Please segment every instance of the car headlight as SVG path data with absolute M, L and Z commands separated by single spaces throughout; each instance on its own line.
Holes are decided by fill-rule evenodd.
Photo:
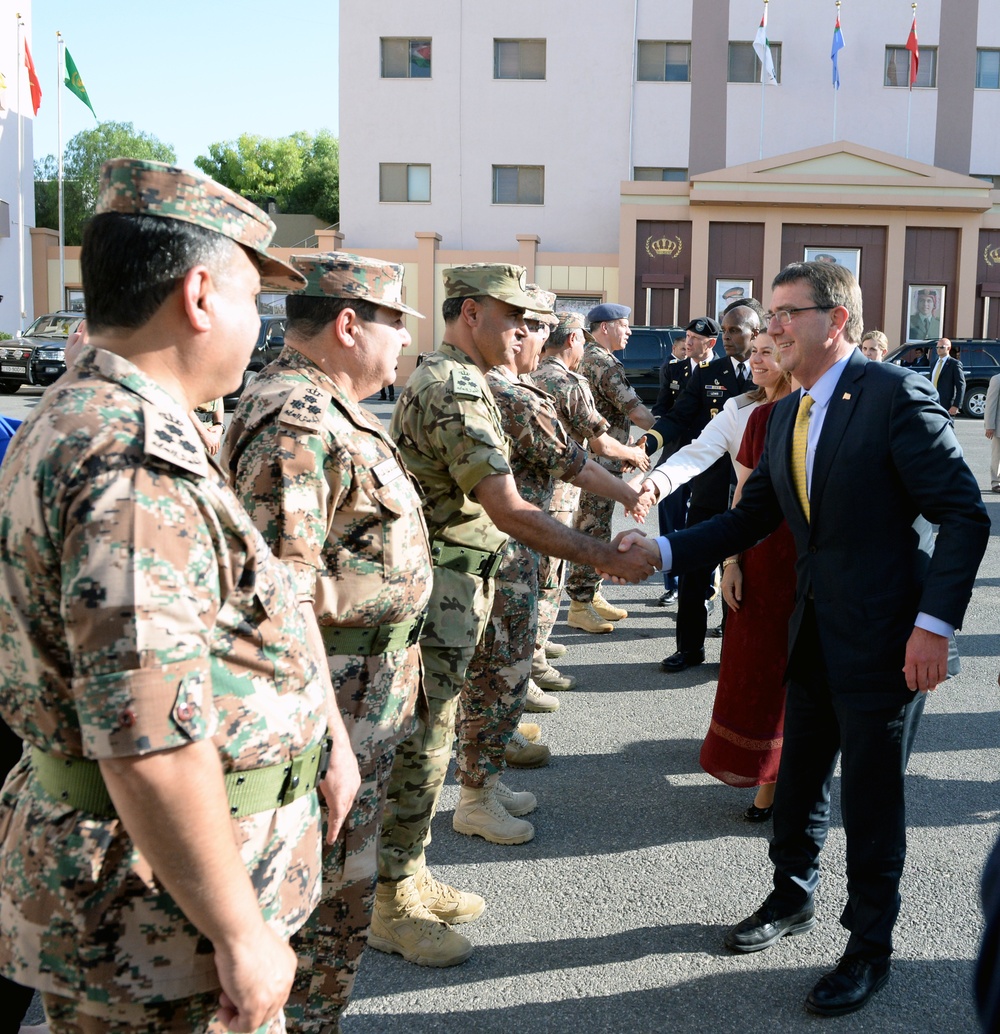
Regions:
M 65 357 L 65 348 L 59 348 L 57 349 L 48 349 L 41 351 L 36 351 L 36 358 L 40 360 L 53 361 L 64 361 Z

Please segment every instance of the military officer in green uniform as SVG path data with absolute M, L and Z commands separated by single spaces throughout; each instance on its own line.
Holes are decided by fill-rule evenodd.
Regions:
M 306 288 L 288 297 L 285 349 L 245 390 L 233 418 L 223 455 L 241 500 L 276 555 L 293 568 L 299 598 L 315 609 L 339 706 L 358 761 L 362 783 L 356 802 L 335 843 L 325 851 L 320 905 L 292 940 L 300 965 L 286 1009 L 287 1029 L 312 1034 L 335 1029 L 349 998 L 366 941 L 377 881 L 377 842 L 395 747 L 411 730 L 420 677 L 418 633 L 432 584 L 429 545 L 418 493 L 378 418 L 360 406 L 363 399 L 393 382 L 400 350 L 411 341 L 402 317 L 421 315 L 402 303 L 402 267 L 380 260 L 338 252 L 291 258 L 292 265 L 307 278 Z
M 312 913 L 319 896 L 321 827 L 315 785 L 323 776 L 327 730 L 335 737 L 329 773 L 322 781 L 335 834 L 358 790 L 357 766 L 325 672 L 314 662 L 315 618 L 297 606 L 291 574 L 272 554 L 205 450 L 190 417 L 191 409 L 239 386 L 259 329 L 256 301 L 262 276 L 294 288 L 304 278 L 266 252 L 275 227 L 257 207 L 204 176 L 157 163 L 118 158 L 102 168 L 95 216 L 85 230 L 81 257 L 90 341 L 63 379 L 47 391 L 10 446 L 0 479 L 0 714 L 30 747 L 8 777 L 0 801 L 0 964 L 6 976 L 40 989 L 51 1033 L 284 1030 L 282 1011 L 297 965 L 287 939 Z
M 446 966 L 466 960 L 472 944 L 449 924 L 481 913 L 483 899 L 456 891 L 429 903 L 421 891 L 425 844 L 451 753 L 457 700 L 492 605 L 493 577 L 502 562 L 508 534 L 536 550 L 617 567 L 629 554 L 574 533 L 519 496 L 512 475 L 502 421 L 484 376 L 492 366 L 512 363 L 526 334 L 524 311 L 535 304 L 525 292 L 525 271 L 521 266 L 476 263 L 444 270 L 444 340 L 411 376 L 394 409 L 391 430 L 406 465 L 421 487 L 434 567 L 432 595 L 421 637 L 425 694 L 418 703 L 415 732 L 399 747 L 392 770 L 379 861 L 379 885 L 368 944 L 420 964 Z M 623 577 L 635 578 L 651 565 L 648 561 L 628 568 Z

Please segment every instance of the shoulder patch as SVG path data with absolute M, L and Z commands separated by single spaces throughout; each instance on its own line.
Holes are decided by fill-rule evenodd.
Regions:
M 482 386 L 463 367 L 452 371 L 449 382 L 452 392 L 457 396 L 472 398 L 483 398 Z
M 204 448 L 193 426 L 187 421 L 144 400 L 142 404 L 144 424 L 144 448 L 145 454 L 201 476 L 208 476 L 209 464 Z
M 331 394 L 312 384 L 304 384 L 297 387 L 288 397 L 282 407 L 279 419 L 283 424 L 311 429 L 319 427 L 330 404 L 332 398 Z

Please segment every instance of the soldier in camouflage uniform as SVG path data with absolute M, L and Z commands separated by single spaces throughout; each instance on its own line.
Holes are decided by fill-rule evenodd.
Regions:
M 595 455 L 622 462 L 626 466 L 643 471 L 649 470 L 649 458 L 641 446 L 623 444 L 609 434 L 610 424 L 597 409 L 588 381 L 577 372 L 587 342 L 593 340 L 580 313 L 566 311 L 556 313 L 557 323 L 543 346 L 542 359 L 530 379 L 553 398 L 560 421 L 572 439 Z M 549 637 L 557 619 L 563 587 L 566 564 L 557 557 L 542 556 L 539 570 L 538 628 L 532 666 L 532 680 L 542 688 L 551 690 L 573 688 L 565 682 L 569 679 L 552 667 L 546 656 Z M 557 480 L 548 511 L 562 523 L 572 527 L 581 492 L 578 486 Z
M 456 729 L 457 751 L 457 778 L 462 788 L 453 820 L 453 829 L 503 845 L 528 842 L 535 835 L 532 824 L 520 817 L 533 811 L 537 803 L 533 793 L 512 791 L 499 781 L 507 746 L 524 708 L 536 635 L 539 553 L 511 538 L 496 578 L 492 614 L 469 668 L 459 701 Z M 635 489 L 588 460 L 585 450 L 569 438 L 559 420 L 552 398 L 526 378 L 537 365 L 555 294 L 528 287 L 538 309 L 525 313 L 528 332 L 512 362 L 489 370 L 485 376 L 501 415 L 504 430 L 511 443 L 511 463 L 519 497 L 548 512 L 555 479 L 582 484 L 631 508 L 640 501 Z
M 610 423 L 608 434 L 620 443 L 629 443 L 630 424 L 636 424 L 645 430 L 653 425 L 655 417 L 639 399 L 613 352 L 625 349 L 630 332 L 628 320 L 631 310 L 626 306 L 605 302 L 590 310 L 587 317 L 593 341 L 586 343 L 578 371 L 590 384 L 598 411 Z M 567 572 L 566 589 L 571 601 L 567 622 L 572 627 L 594 633 L 606 633 L 614 630 L 614 623 L 627 617 L 628 612 L 607 602 L 600 592 L 600 579 L 592 565 L 572 564 Z M 574 521 L 576 530 L 610 540 L 614 503 L 585 491 L 581 495 Z M 598 458 L 597 462 L 619 476 L 626 467 L 620 459 Z
M 335 738 L 331 768 L 324 782 L 334 827 L 340 824 L 358 787 L 357 766 L 329 685 L 308 647 L 319 631 L 296 606 L 292 575 L 273 556 L 204 449 L 188 414 L 194 406 L 238 387 L 256 337 L 260 275 L 296 287 L 302 276 L 266 253 L 274 226 L 255 206 L 203 176 L 156 163 L 118 159 L 103 166 L 95 215 L 83 234 L 82 265 L 91 341 L 59 384 L 48 390 L 11 445 L 0 478 L 0 714 L 31 747 L 8 777 L 0 800 L 0 964 L 7 976 L 40 989 L 52 1033 L 105 1032 L 284 1030 L 281 1009 L 295 974 L 295 956 L 286 941 L 312 910 L 319 896 L 321 830 L 316 793 L 328 728 Z
M 483 374 L 493 366 L 512 363 L 526 334 L 524 311 L 534 303 L 525 293 L 524 267 L 499 264 L 473 264 L 444 270 L 445 341 L 412 374 L 394 409 L 391 430 L 408 468 L 421 486 L 434 566 L 432 595 L 421 637 L 427 712 L 418 711 L 415 731 L 398 749 L 391 776 L 379 862 L 380 875 L 369 943 L 380 950 L 395 952 L 418 964 L 445 966 L 464 961 L 471 952 L 471 942 L 447 925 L 447 916 L 482 909 L 482 899 L 456 892 L 454 907 L 444 898 L 438 908 L 425 906 L 416 883 L 424 865 L 424 846 L 450 759 L 457 699 L 492 605 L 492 581 L 510 533 L 531 547 L 602 564 L 602 570 L 625 568 L 623 577 L 632 581 L 654 566 L 611 547 L 574 534 L 518 495 L 508 460 L 508 447 L 500 416 Z
M 285 1012 L 289 1031 L 320 1032 L 335 1030 L 348 1002 L 367 937 L 377 881 L 378 834 L 396 745 L 411 732 L 420 676 L 420 652 L 416 639 L 432 585 L 429 545 L 418 494 L 379 419 L 358 404 L 393 381 L 400 351 L 410 340 L 402 314 L 421 315 L 402 303 L 402 266 L 337 251 L 314 256 L 292 256 L 292 265 L 306 276 L 307 288 L 288 297 L 285 348 L 244 392 L 227 437 L 223 460 L 233 476 L 239 497 L 276 555 L 293 567 L 299 598 L 314 607 L 323 637 L 331 676 L 359 766 L 362 784 L 355 806 L 324 859 L 321 905 L 291 940 L 300 964 Z

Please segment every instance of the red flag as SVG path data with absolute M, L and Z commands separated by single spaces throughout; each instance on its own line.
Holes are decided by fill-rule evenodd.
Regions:
M 919 53 L 916 29 L 916 18 L 914 14 L 908 39 L 905 45 L 905 49 L 909 50 L 911 56 L 909 64 L 909 87 L 911 90 L 917 78 L 918 67 L 919 63 Z
M 25 67 L 27 67 L 33 112 L 36 116 L 39 109 L 42 95 L 42 92 L 38 78 L 36 74 L 34 65 L 26 39 L 24 46 L 25 52 Z

